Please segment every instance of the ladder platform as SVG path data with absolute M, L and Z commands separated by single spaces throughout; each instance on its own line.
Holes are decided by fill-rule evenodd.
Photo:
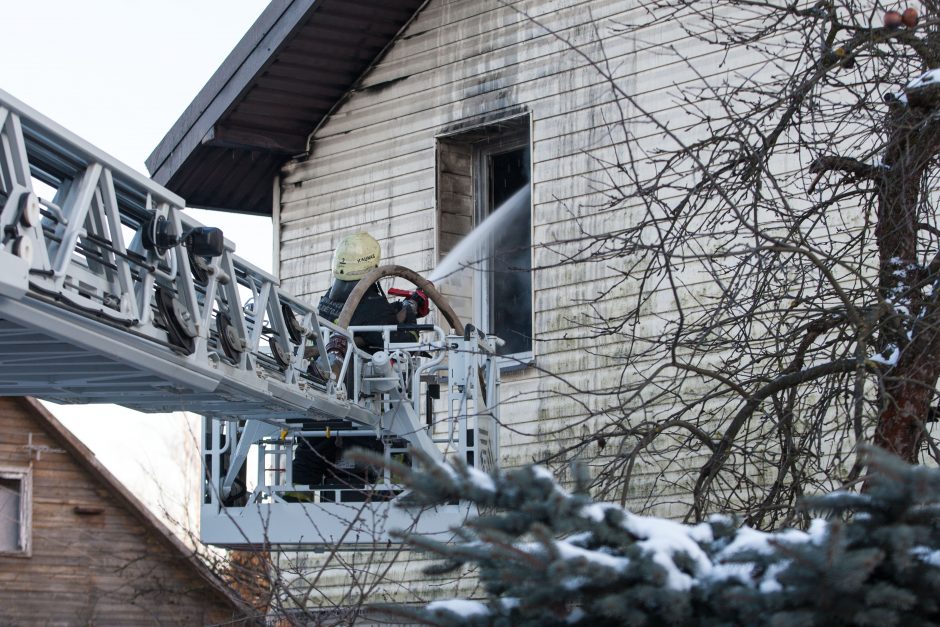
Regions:
M 226 508 L 226 516 L 217 516 L 211 508 L 203 507 L 202 542 L 230 549 L 247 550 L 275 547 L 280 550 L 296 550 L 322 547 L 347 546 L 360 550 L 383 550 L 388 548 L 390 540 L 389 532 L 396 530 L 420 530 L 421 535 L 436 536 L 439 541 L 445 541 L 453 535 L 451 529 L 462 527 L 472 513 L 470 504 L 440 506 L 417 513 L 383 502 L 345 503 L 296 503 L 280 502 Z M 271 544 L 258 544 L 258 537 Z

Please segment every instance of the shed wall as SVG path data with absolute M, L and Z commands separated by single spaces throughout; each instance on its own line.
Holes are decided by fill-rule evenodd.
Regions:
M 221 594 L 195 573 L 182 554 L 168 547 L 167 542 L 128 511 L 104 485 L 92 478 L 32 416 L 30 407 L 23 399 L 0 398 L 0 466 L 32 469 L 32 550 L 29 556 L 0 555 L 0 624 L 198 625 L 227 622 L 236 618 L 233 607 L 224 601 Z M 27 446 L 31 433 L 34 448 L 32 457 Z

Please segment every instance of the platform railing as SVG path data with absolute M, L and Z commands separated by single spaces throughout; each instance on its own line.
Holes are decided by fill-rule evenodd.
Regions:
M 391 342 L 396 326 L 353 326 L 348 329 L 354 340 L 360 333 L 378 333 L 384 336 L 384 350 L 373 355 L 360 350 L 347 351 L 339 379 L 350 382 L 349 394 L 358 406 L 371 407 L 380 425 L 373 432 L 337 424 L 290 421 L 281 426 L 255 421 L 204 421 L 204 444 L 207 473 L 201 517 L 203 540 L 218 545 L 245 548 L 252 546 L 285 547 L 326 545 L 343 538 L 345 544 L 386 546 L 390 522 L 416 524 L 418 529 L 442 533 L 468 511 L 465 505 L 445 506 L 419 521 L 410 521 L 408 512 L 397 511 L 394 504 L 407 492 L 387 468 L 367 470 L 346 465 L 336 474 L 323 470 L 313 478 L 298 476 L 295 466 L 306 446 L 308 459 L 347 453 L 352 448 L 363 447 L 406 464 L 415 464 L 411 449 L 423 450 L 433 461 L 455 456 L 480 469 L 491 470 L 497 457 L 499 376 L 494 340 L 469 328 L 463 336 L 445 335 L 441 328 L 430 326 L 422 341 Z M 302 544 L 292 534 L 298 529 L 305 530 Z M 254 458 L 253 476 L 246 471 L 248 459 Z M 328 461 L 341 465 L 347 462 L 340 456 Z M 436 410 L 433 402 L 423 403 L 433 397 L 441 400 Z

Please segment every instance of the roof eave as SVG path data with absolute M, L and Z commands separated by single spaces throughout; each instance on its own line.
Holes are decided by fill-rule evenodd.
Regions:
M 169 185 L 173 176 L 200 145 L 215 141 L 219 135 L 225 135 L 225 129 L 215 125 L 250 87 L 254 78 L 276 55 L 280 47 L 303 21 L 303 17 L 315 6 L 317 0 L 273 0 L 266 8 L 146 160 L 146 165 L 153 179 L 163 185 Z M 262 145 L 253 149 L 265 149 Z

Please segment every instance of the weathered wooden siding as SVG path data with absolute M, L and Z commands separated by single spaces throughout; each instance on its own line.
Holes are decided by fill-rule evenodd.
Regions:
M 602 210 L 609 193 L 626 178 L 611 165 L 629 160 L 627 137 L 639 142 L 661 133 L 640 112 L 669 118 L 670 129 L 693 132 L 693 121 L 676 114 L 677 103 L 662 93 L 697 77 L 679 55 L 696 58 L 696 72 L 706 76 L 728 70 L 719 68 L 721 58 L 687 35 L 681 23 L 657 23 L 627 37 L 621 25 L 648 21 L 642 6 L 627 0 L 525 0 L 507 3 L 497 0 L 432 0 L 314 136 L 309 157 L 289 164 L 282 171 L 280 275 L 288 289 L 315 302 L 328 285 L 331 250 L 341 236 L 366 229 L 381 241 L 385 259 L 427 273 L 454 244 L 472 211 L 472 186 L 465 175 L 470 155 L 446 139 L 455 127 L 509 115 L 528 114 L 531 124 L 534 265 L 533 288 L 535 368 L 504 375 L 500 464 L 508 466 L 537 460 L 571 442 L 590 438 L 615 397 L 604 394 L 622 384 L 623 366 L 630 357 L 614 338 L 589 338 L 586 302 L 613 287 L 597 311 L 617 315 L 636 299 L 632 285 L 618 284 L 616 269 L 598 263 L 558 264 L 574 246 L 557 243 L 576 238 L 581 228 L 597 234 L 624 227 L 630 212 Z M 382 587 L 403 600 L 425 599 L 448 592 L 422 585 L 410 560 L 391 566 L 389 579 L 409 581 L 407 593 L 386 582 Z M 464 275 L 441 286 L 463 313 L 471 310 L 472 278 Z M 678 483 L 662 488 L 657 503 L 635 502 L 639 507 L 658 505 L 658 513 L 668 514 L 670 505 L 686 496 Z M 657 480 L 659 468 L 636 467 L 634 486 Z M 319 582 L 339 593 L 345 584 L 342 572 Z M 666 316 L 674 305 L 667 298 L 649 305 Z
M 37 423 L 34 408 L 23 399 L 0 398 L 0 466 L 32 469 L 32 551 L 30 556 L 0 556 L 0 624 L 197 625 L 227 623 L 237 618 L 233 606 L 193 570 L 186 557 L 167 543 L 156 531 L 131 513 L 107 486 L 96 480 L 63 448 L 63 444 Z M 37 459 L 25 448 L 31 433 L 33 446 L 46 448 Z M 129 456 L 137 443 L 130 442 Z
M 469 145 L 456 142 L 441 141 L 438 146 L 437 165 L 437 207 L 436 216 L 438 237 L 437 241 L 438 257 L 444 258 L 474 226 L 474 202 L 472 172 L 472 151 Z M 441 293 L 445 296 L 461 320 L 469 322 L 473 319 L 474 274 L 470 268 L 453 273 L 440 283 Z
M 439 135 L 457 124 L 512 112 L 526 111 L 532 120 L 533 226 L 535 246 L 572 237 L 578 230 L 572 215 L 584 214 L 578 207 L 595 205 L 604 191 L 604 175 L 612 158 L 622 157 L 621 110 L 608 80 L 594 69 L 572 45 L 599 61 L 607 57 L 620 87 L 630 86 L 640 99 L 661 107 L 666 104 L 646 95 L 677 79 L 657 71 L 667 60 L 655 46 L 675 43 L 685 37 L 678 25 L 655 26 L 642 42 L 619 35 L 617 26 L 639 16 L 634 3 L 621 0 L 500 2 L 432 1 L 312 139 L 312 155 L 284 168 L 281 200 L 281 277 L 289 289 L 315 301 L 329 283 L 329 261 L 333 245 L 345 234 L 363 228 L 381 240 L 385 259 L 428 273 L 455 241 L 455 222 L 467 218 L 469 183 L 456 176 L 441 176 L 460 155 L 452 150 L 441 153 Z M 571 380 L 575 389 L 532 369 L 505 375 L 503 419 L 514 428 L 503 433 L 502 464 L 509 465 L 530 461 L 568 440 L 590 434 L 593 419 L 566 395 L 578 388 L 608 389 L 619 382 L 616 360 L 599 357 L 596 343 L 561 339 L 565 332 L 578 329 L 584 301 L 596 295 L 613 272 L 599 264 L 557 267 L 558 258 L 546 248 L 536 248 L 533 261 L 538 270 L 533 277 L 537 367 Z M 467 276 L 441 287 L 454 296 L 461 311 L 470 311 Z M 623 215 L 586 215 L 592 229 L 612 227 Z M 588 409 L 602 410 L 602 397 L 585 396 Z

